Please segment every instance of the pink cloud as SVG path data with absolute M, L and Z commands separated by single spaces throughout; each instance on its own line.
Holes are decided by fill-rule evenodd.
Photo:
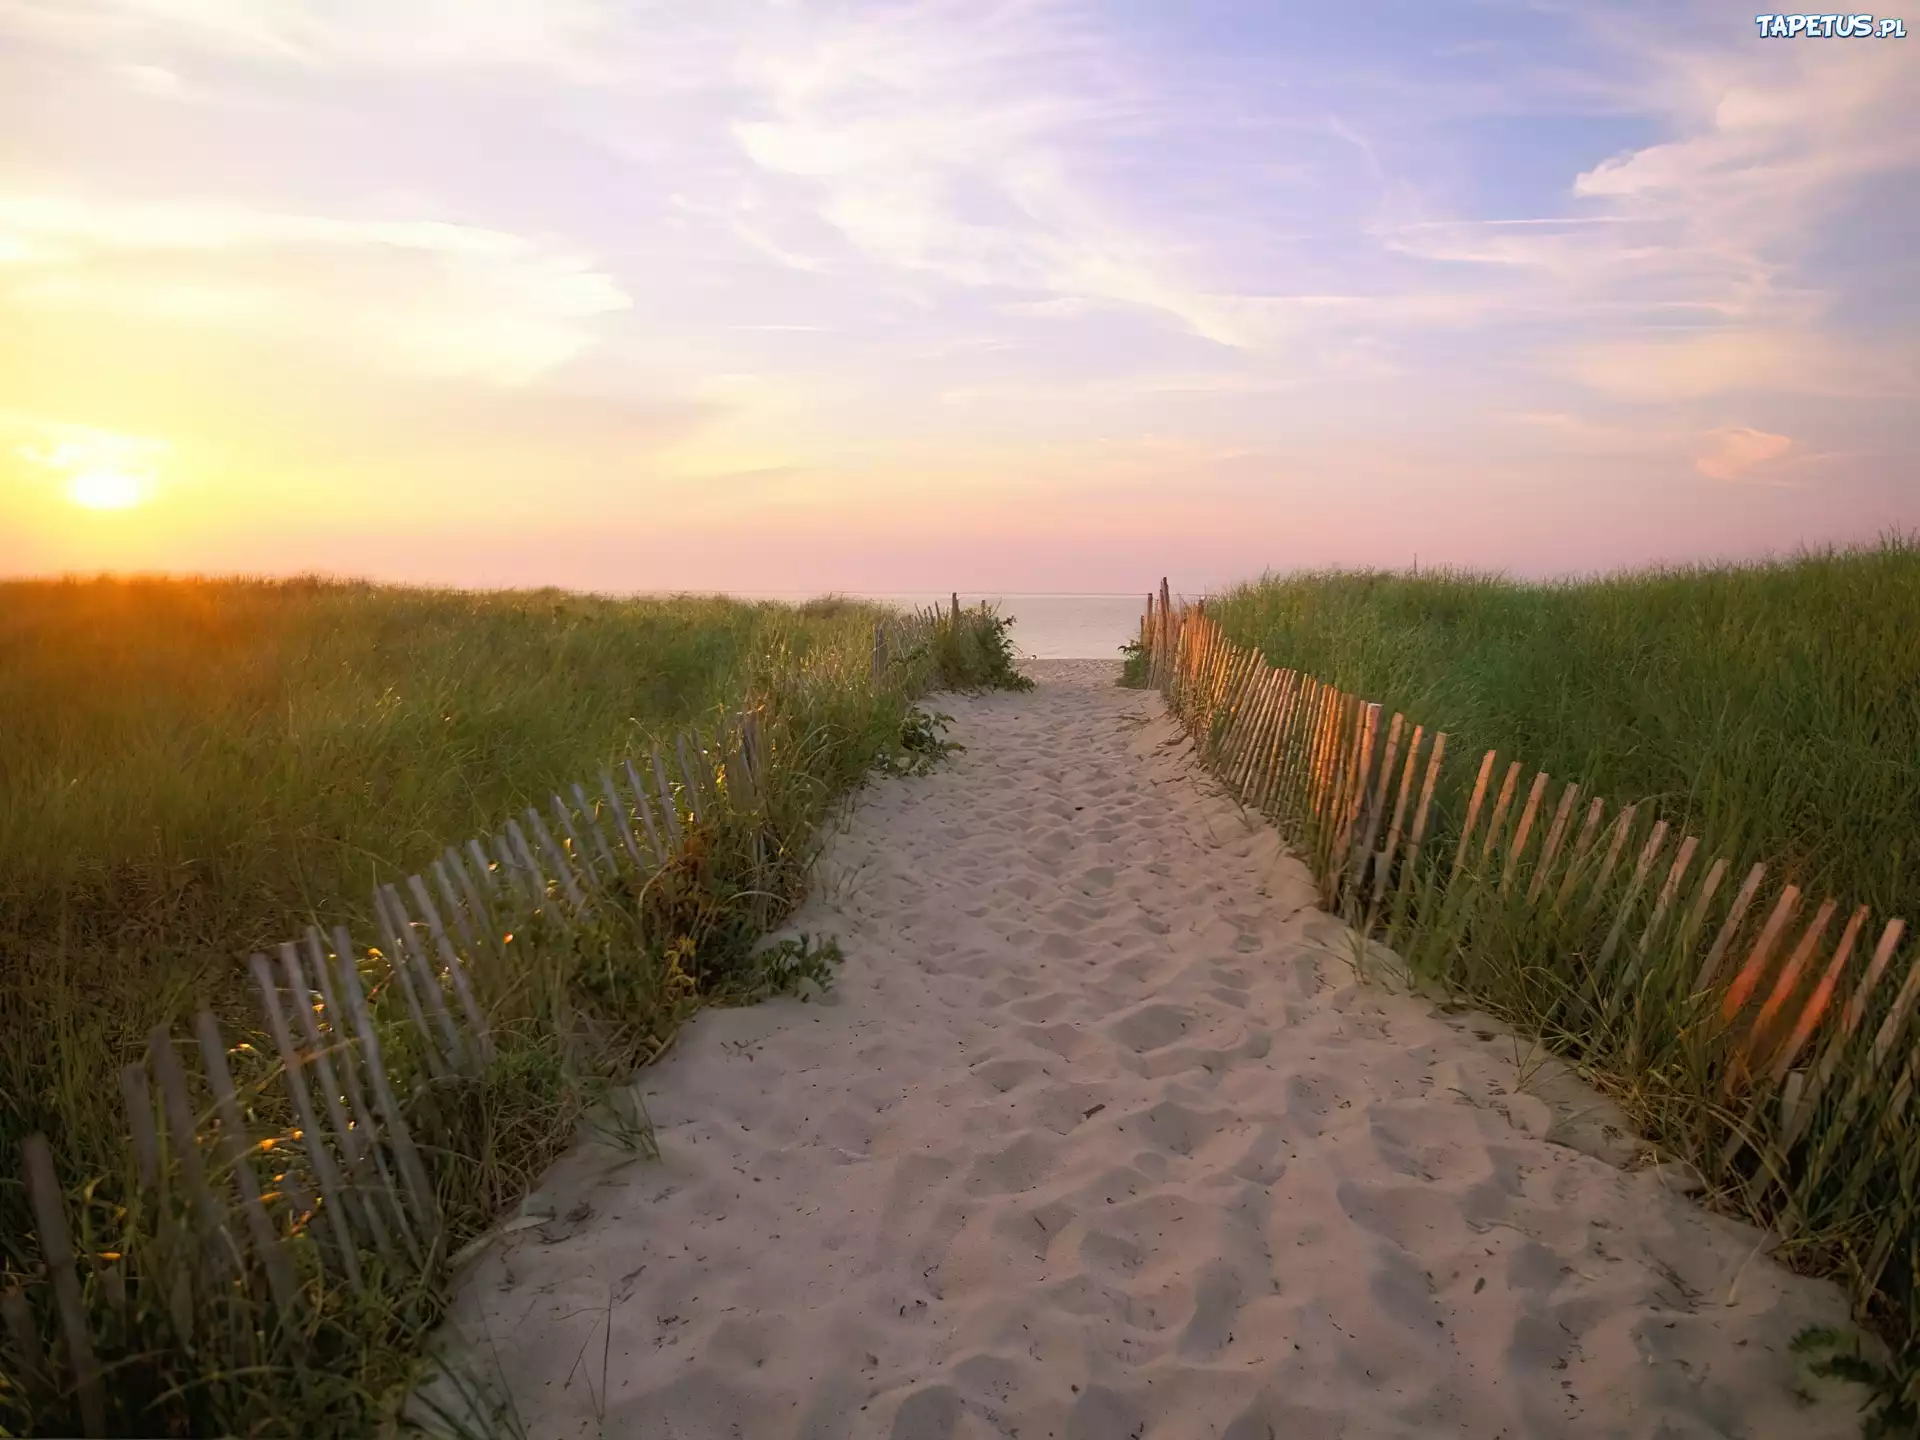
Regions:
M 1736 427 L 1709 432 L 1707 448 L 1696 458 L 1696 467 L 1700 473 L 1717 480 L 1734 480 L 1756 467 L 1776 459 L 1787 452 L 1793 445 L 1792 438 L 1745 427 Z

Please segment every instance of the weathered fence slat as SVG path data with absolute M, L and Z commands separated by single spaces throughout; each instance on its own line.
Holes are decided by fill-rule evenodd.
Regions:
M 90 1437 L 106 1434 L 106 1414 L 100 1366 L 92 1345 L 71 1238 L 50 1144 L 44 1135 L 34 1133 L 23 1143 L 22 1150 L 29 1200 L 53 1291 L 57 1315 L 67 1348 L 68 1362 L 74 1372 L 85 1431 Z
M 1407 914 L 1415 878 L 1415 873 L 1438 776 L 1441 770 L 1448 737 L 1446 732 L 1439 732 L 1434 739 L 1413 824 L 1409 831 L 1401 866 L 1400 880 L 1396 889 L 1394 912 L 1389 931 L 1389 938 L 1396 937 L 1403 917 Z
M 1722 960 L 1739 929 L 1765 875 L 1766 867 L 1763 861 L 1754 865 L 1743 882 L 1703 963 L 1695 988 L 1696 994 L 1705 994 L 1716 976 Z
M 441 978 L 417 933 L 416 924 L 396 886 L 388 884 L 381 886 L 403 953 L 394 957 L 395 964 L 410 970 L 418 981 L 421 994 L 444 1044 L 447 1061 L 454 1072 L 470 1074 L 476 1069 L 466 1043 L 447 1006 Z
M 1869 915 L 1869 907 L 1861 904 L 1851 915 L 1833 956 L 1804 1007 L 1797 1023 L 1775 1060 L 1768 1077 L 1774 1085 L 1780 1084 L 1826 1012 L 1847 964 L 1857 944 L 1858 937 Z
M 153 1101 L 145 1064 L 134 1063 L 121 1067 L 119 1079 L 123 1102 L 129 1118 L 130 1135 L 136 1163 L 136 1172 L 142 1185 L 152 1190 L 160 1184 L 160 1166 L 158 1140 L 154 1124 Z
M 1729 1022 L 1735 1017 L 1758 982 L 1781 931 L 1789 922 L 1798 905 L 1800 890 L 1790 883 L 1784 887 L 1775 906 L 1750 952 L 1747 960 L 1728 987 L 1721 1005 L 1722 1020 Z
M 640 849 L 632 819 L 628 812 L 628 806 L 622 802 L 610 768 L 603 768 L 600 776 L 603 791 L 610 808 L 610 821 L 632 863 L 636 875 L 644 875 L 648 867 Z
M 1636 955 L 1643 957 L 1649 953 L 1670 911 L 1699 845 L 1698 837 L 1690 836 L 1684 837 L 1657 896 L 1653 912 L 1636 945 Z
M 1266 761 L 1267 777 L 1262 789 L 1259 805 L 1263 812 L 1278 811 L 1290 817 L 1294 813 L 1295 783 L 1297 779 L 1299 749 L 1296 738 L 1311 696 L 1311 680 L 1297 671 L 1287 672 L 1282 703 L 1278 711 Z
M 1518 779 L 1523 767 L 1522 762 L 1516 759 L 1510 763 L 1497 797 L 1494 809 L 1489 819 L 1488 828 L 1480 849 L 1480 856 L 1483 860 L 1489 857 L 1503 836 L 1503 826 L 1514 796 Z
M 662 839 L 662 833 L 656 822 L 646 787 L 630 757 L 623 763 L 637 809 L 648 837 L 650 847 L 658 864 L 664 866 L 668 861 L 671 853 Z
M 1275 802 L 1283 815 L 1297 824 L 1301 816 L 1304 803 L 1306 768 L 1309 762 L 1310 739 L 1314 731 L 1320 687 L 1313 677 L 1301 675 L 1296 683 L 1283 730 L 1278 742 L 1280 748 L 1275 785 Z
M 1873 1043 L 1870 1065 L 1874 1070 L 1880 1066 L 1903 1026 L 1920 992 L 1920 962 L 1910 970 L 1894 1002 Z M 1904 927 L 1904 920 L 1890 923 L 1882 942 L 1889 956 L 1894 945 Z M 1880 954 L 1876 952 L 1875 961 L 1884 968 Z
M 1581 792 L 1581 785 L 1569 781 L 1563 790 L 1524 897 L 1529 907 L 1535 903 L 1548 881 L 1561 847 L 1568 833 L 1571 814 Z
M 573 866 L 546 826 L 535 807 L 530 805 L 525 812 L 529 827 L 540 847 L 540 853 L 548 862 L 574 914 L 583 915 L 590 911 L 590 905 L 576 878 Z
M 277 986 L 266 955 L 257 952 L 249 958 L 249 968 L 261 997 L 262 1008 L 283 1066 L 288 1092 L 301 1128 L 302 1143 L 321 1194 L 322 1206 L 335 1242 L 335 1250 L 345 1277 L 357 1290 L 363 1283 L 355 1241 L 347 1222 L 343 1179 L 335 1166 L 308 1087 L 301 1060 L 280 1002 Z
M 1264 662 L 1256 651 L 1249 650 L 1243 662 L 1235 701 L 1230 709 L 1220 754 L 1215 770 L 1225 788 L 1241 803 L 1245 801 L 1244 788 L 1240 782 L 1248 749 L 1259 722 L 1260 706 L 1263 698 Z
M 55 1388 L 51 1370 L 40 1337 L 38 1322 L 24 1289 L 16 1284 L 0 1291 L 0 1323 L 4 1324 L 9 1339 L 15 1367 L 14 1371 L 31 1402 L 43 1403 Z M 104 1414 L 99 1433 L 104 1433 Z
M 478 908 L 478 896 L 464 887 L 457 886 L 454 876 L 457 870 L 463 870 L 457 849 L 450 848 L 431 863 L 429 869 L 440 895 L 440 903 L 445 909 L 445 920 L 457 934 L 470 959 L 479 961 L 484 947 L 482 937 L 489 928 Z
M 1560 883 L 1555 893 L 1551 908 L 1556 914 L 1564 909 L 1585 874 L 1585 863 L 1600 834 L 1600 825 L 1605 813 L 1605 799 L 1596 796 L 1591 798 Z
M 231 1171 L 240 1196 L 241 1210 L 256 1255 L 261 1261 L 274 1302 L 284 1317 L 292 1317 L 299 1305 L 299 1293 L 289 1257 L 264 1207 L 260 1186 L 250 1158 L 254 1148 L 247 1132 L 227 1062 L 226 1045 L 211 1011 L 204 1008 L 196 1014 L 194 1023 L 206 1078 L 213 1094 L 219 1123 L 216 1133 L 218 1148 Z
M 1497 752 L 1489 749 L 1483 758 L 1469 804 L 1467 816 L 1462 828 L 1450 875 L 1455 878 L 1459 875 L 1472 842 L 1480 812 L 1484 802 L 1492 771 L 1496 762 Z
M 696 767 L 690 756 L 687 736 L 684 731 L 675 735 L 674 745 L 684 782 L 684 791 L 693 822 L 697 826 L 705 824 L 702 802 L 702 790 Z
M 1393 789 L 1394 769 L 1405 724 L 1404 716 L 1397 711 L 1391 719 L 1385 744 L 1377 768 L 1377 778 L 1363 816 L 1363 829 L 1360 839 L 1356 885 L 1366 880 L 1366 868 L 1374 858 L 1374 844 L 1386 822 L 1388 801 Z
M 422 1053 L 434 1079 L 444 1079 L 449 1073 L 449 1055 L 443 1054 L 422 1002 L 421 987 L 416 981 L 402 936 L 405 925 L 404 919 L 393 914 L 389 907 L 388 891 L 391 887 L 376 885 L 373 894 L 374 911 L 378 924 L 383 953 L 422 1040 Z M 449 1052 L 457 1048 L 457 1042 L 449 1042 Z M 453 1060 L 453 1069 L 459 1069 L 458 1060 Z
M 200 1218 L 202 1251 L 211 1266 L 220 1271 L 237 1259 L 237 1247 L 229 1230 L 226 1215 L 210 1188 L 198 1145 L 197 1124 L 184 1075 L 173 1049 L 173 1038 L 168 1025 L 156 1025 L 148 1034 L 149 1059 L 161 1094 L 162 1110 L 169 1132 L 168 1155 L 177 1165 L 191 1205 Z
M 545 907 L 546 897 L 544 876 L 526 852 L 525 840 L 516 821 L 510 818 L 492 840 L 499 870 L 515 900 L 539 909 Z
M 1331 687 L 1326 687 L 1323 692 L 1311 774 L 1310 813 L 1315 820 L 1324 821 L 1330 808 L 1331 792 L 1338 765 L 1338 749 L 1340 728 L 1347 696 Z M 1316 845 L 1324 839 L 1324 822 L 1316 832 Z
M 1750 1057 L 1756 1059 L 1767 1032 L 1790 998 L 1816 948 L 1824 939 L 1838 903 L 1830 896 L 1821 905 L 1777 977 L 1773 988 L 1750 1027 L 1747 1046 Z
M 390 1190 L 368 1152 L 375 1143 L 372 1122 L 360 1090 L 352 1054 L 330 980 L 326 979 L 323 943 L 316 927 L 307 931 L 307 948 L 322 987 L 321 993 L 332 1041 L 323 1040 L 310 998 L 316 981 L 306 973 L 298 945 L 288 941 L 279 947 L 281 967 L 295 998 L 295 1009 L 322 1097 L 352 1188 L 347 1190 L 348 1209 L 373 1241 L 377 1253 L 389 1263 L 397 1259 L 380 1209 Z M 353 1107 L 355 1119 L 350 1122 L 347 1109 Z
M 600 868 L 609 882 L 619 875 L 619 867 L 594 801 L 588 797 L 582 782 L 572 782 L 570 789 L 585 828 L 593 842 Z
M 1669 826 L 1666 820 L 1658 820 L 1653 826 L 1637 860 L 1626 890 L 1618 903 L 1616 917 L 1598 956 L 1597 969 L 1604 972 L 1623 938 L 1636 904 L 1654 863 L 1664 845 Z
M 440 1231 L 440 1215 L 433 1189 L 385 1070 L 384 1062 L 345 929 L 337 927 L 333 935 L 341 991 L 361 1047 L 361 1059 L 380 1111 L 383 1125 L 398 1160 L 402 1181 L 411 1202 L 414 1226 L 430 1246 Z
M 1607 885 L 1624 849 L 1635 822 L 1638 808 L 1637 804 L 1629 804 L 1618 813 L 1609 833 L 1609 841 L 1602 860 L 1590 883 L 1586 900 L 1582 907 L 1582 915 L 1593 913 L 1603 901 Z
M 568 806 L 559 794 L 550 797 L 550 808 L 559 827 L 558 836 L 565 838 L 558 848 L 569 863 L 569 867 L 589 891 L 599 889 L 599 877 L 594 867 L 593 858 L 586 849 L 583 837 Z
M 684 842 L 678 802 L 674 799 L 659 746 L 655 745 L 651 751 L 651 764 L 662 812 L 662 818 L 666 826 L 672 853 L 679 854 L 683 848 Z
M 1512 841 L 1508 847 L 1499 886 L 1502 896 L 1509 892 L 1518 866 L 1524 854 L 1534 826 L 1542 798 L 1551 779 L 1546 771 L 1540 771 L 1535 775 Z
M 1729 863 L 1725 857 L 1716 857 L 1702 882 L 1693 902 L 1681 924 L 1674 943 L 1678 954 L 1682 956 L 1691 954 L 1705 923 L 1706 916 L 1713 897 L 1729 869 Z
M 1263 692 L 1254 731 L 1249 737 L 1242 763 L 1242 788 L 1252 806 L 1257 809 L 1263 804 L 1273 766 L 1273 741 L 1287 693 L 1287 676 L 1285 672 L 1269 670 L 1263 685 Z
M 410 892 L 434 942 L 440 961 L 451 983 L 467 1026 L 467 1034 L 477 1047 L 479 1064 L 491 1061 L 493 1050 L 490 1028 L 482 1012 L 460 959 L 422 878 L 415 874 L 408 881 Z
M 1377 908 L 1383 899 L 1389 871 L 1402 834 L 1425 734 L 1424 726 L 1416 724 L 1411 734 L 1394 805 L 1381 850 L 1376 861 L 1371 903 Z
M 489 858 L 478 836 L 467 841 L 466 851 L 472 866 L 472 880 L 489 894 L 499 894 L 501 877 L 496 875 L 493 862 Z

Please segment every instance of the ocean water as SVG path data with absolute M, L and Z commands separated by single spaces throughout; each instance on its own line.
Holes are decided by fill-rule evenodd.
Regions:
M 1120 659 L 1120 645 L 1138 636 L 1146 595 L 978 594 L 960 593 L 962 607 L 988 601 L 1002 614 L 1014 618 L 1010 635 L 1021 657 L 1038 659 Z M 927 595 L 874 596 L 885 602 L 912 607 L 950 603 L 950 595 Z
M 1145 591 L 1137 595 L 1079 594 L 959 593 L 962 606 L 974 606 L 986 600 L 1015 621 L 1010 635 L 1021 657 L 1036 659 L 1109 659 L 1119 661 L 1121 644 L 1137 637 L 1146 602 Z M 951 593 L 871 594 L 836 592 L 911 609 L 950 604 Z M 770 594 L 760 598 L 801 601 L 810 595 Z

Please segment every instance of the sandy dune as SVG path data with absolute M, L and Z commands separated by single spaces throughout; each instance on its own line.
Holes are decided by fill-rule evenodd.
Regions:
M 1310 1440 L 1322 1436 L 1857 1436 L 1849 1406 L 1796 1399 L 1787 1342 L 1802 1325 L 1845 1318 L 1839 1290 L 1790 1275 L 1756 1252 L 1756 1233 L 1697 1211 L 1658 1181 L 1546 1140 L 1554 1107 L 1515 1088 L 1515 1045 L 1478 1022 L 1354 978 L 1350 934 L 1313 908 L 1306 873 L 1196 772 L 1155 697 L 1113 689 L 1109 664 L 1053 662 L 1035 695 L 941 699 L 969 750 L 932 777 L 882 782 L 860 798 L 798 929 L 838 934 L 849 958 L 830 1000 L 704 1014 L 642 1082 L 664 1157 L 638 1163 L 590 1146 L 567 1158 L 544 1186 L 559 1219 L 494 1242 L 464 1275 L 455 1316 L 478 1352 L 492 1355 L 532 1436 L 720 1437 Z

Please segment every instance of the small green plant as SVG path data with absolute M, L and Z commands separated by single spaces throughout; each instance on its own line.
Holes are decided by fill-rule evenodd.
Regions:
M 963 745 L 942 738 L 952 722 L 952 716 L 915 706 L 909 710 L 902 723 L 897 743 L 884 748 L 879 758 L 879 768 L 888 775 L 925 775 L 949 755 L 966 749 Z
M 1148 684 L 1151 658 L 1149 648 L 1138 639 L 1125 642 L 1118 648 L 1123 659 L 1122 672 L 1118 684 L 1126 688 L 1143 688 Z
M 796 995 L 804 1000 L 809 997 L 805 987 L 810 984 L 823 994 L 832 988 L 836 967 L 843 963 L 844 955 L 837 940 L 829 936 L 817 941 L 805 934 L 783 939 L 758 951 L 755 957 L 755 966 L 745 997 L 755 1001 L 777 995 Z
M 582 1125 L 589 1133 L 604 1144 L 644 1159 L 659 1160 L 660 1154 L 655 1129 L 640 1093 L 631 1086 L 617 1086 L 608 1088 L 599 1105 L 589 1110 L 582 1118 Z
M 1864 1387 L 1870 1394 L 1863 1408 L 1863 1440 L 1909 1440 L 1920 1432 L 1920 1405 L 1904 1388 L 1892 1370 L 1863 1353 L 1858 1335 L 1849 1335 L 1833 1327 L 1811 1326 L 1798 1333 L 1790 1345 L 1811 1377 L 1847 1382 Z

